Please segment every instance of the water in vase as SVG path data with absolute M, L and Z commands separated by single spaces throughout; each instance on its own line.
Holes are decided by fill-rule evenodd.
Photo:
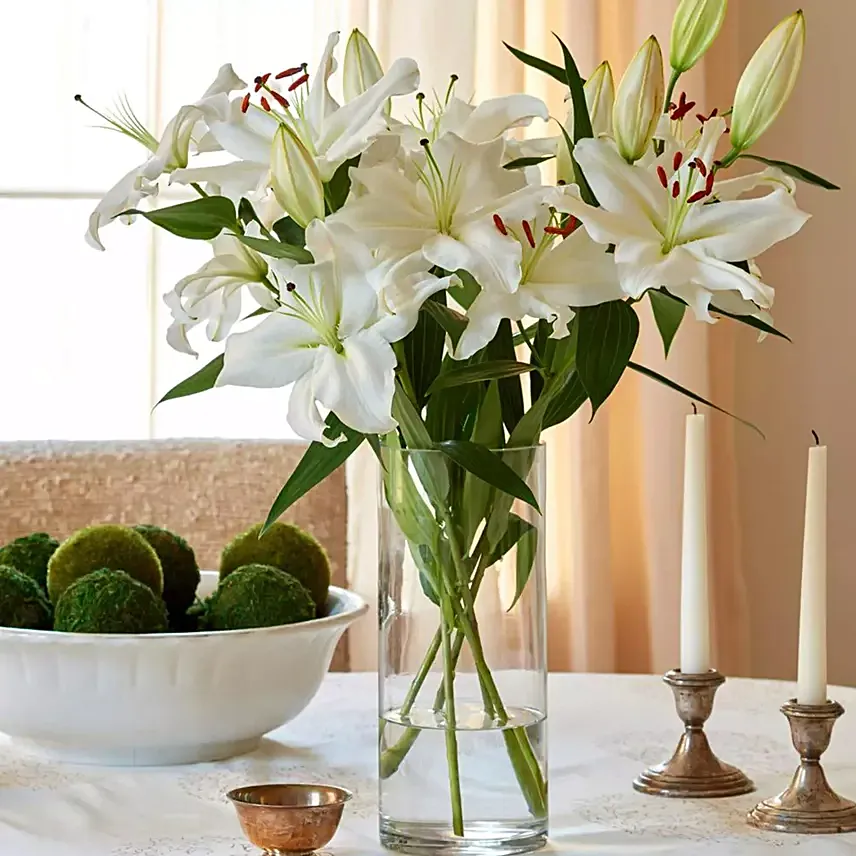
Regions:
M 452 804 L 444 713 L 428 708 L 414 708 L 405 716 L 400 709 L 390 710 L 382 717 L 381 756 L 398 759 L 396 748 L 410 747 L 394 770 L 384 769 L 380 784 L 382 842 L 389 847 L 413 853 L 424 852 L 506 854 L 531 850 L 546 833 L 547 820 L 543 808 L 531 810 L 509 755 L 508 742 L 527 737 L 543 776 L 546 772 L 546 725 L 544 713 L 529 708 L 508 708 L 508 722 L 503 724 L 487 716 L 479 703 L 458 705 L 456 733 L 464 838 L 452 835 Z

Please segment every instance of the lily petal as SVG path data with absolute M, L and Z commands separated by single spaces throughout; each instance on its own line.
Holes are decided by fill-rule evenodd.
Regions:
M 780 189 L 759 198 L 720 202 L 715 204 L 693 206 L 681 230 L 681 242 L 690 248 L 704 252 L 719 259 L 744 260 L 758 256 L 775 244 L 793 235 L 800 230 L 810 216 L 797 207 L 792 195 L 785 190 Z
M 457 132 L 461 137 L 469 142 L 476 143 L 488 142 L 502 136 L 508 129 L 529 125 L 535 117 L 547 121 L 550 114 L 545 103 L 540 99 L 527 94 L 514 94 L 485 100 L 476 106 L 469 114 Z
M 667 199 L 653 174 L 645 169 L 630 165 L 621 156 L 610 141 L 597 139 L 581 139 L 575 147 L 575 157 L 601 206 L 611 213 L 624 215 L 634 219 L 646 219 L 654 223 L 664 223 L 667 217 Z
M 216 382 L 217 387 L 227 385 L 268 388 L 285 386 L 296 381 L 311 369 L 315 359 L 314 348 L 321 344 L 315 331 L 302 320 L 276 313 L 268 316 L 251 330 L 231 335 L 226 342 L 224 366 Z

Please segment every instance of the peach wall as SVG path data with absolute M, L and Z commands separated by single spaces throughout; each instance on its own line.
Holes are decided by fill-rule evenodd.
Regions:
M 812 427 L 830 447 L 829 501 L 829 675 L 832 682 L 856 684 L 856 574 L 854 568 L 856 485 L 856 359 L 852 351 L 856 329 L 856 280 L 847 249 L 855 246 L 856 122 L 852 92 L 856 3 L 846 0 L 803 0 L 807 23 L 807 46 L 801 78 L 783 115 L 756 146 L 757 153 L 774 155 L 816 170 L 844 188 L 835 194 L 802 185 L 799 190 L 800 205 L 814 215 L 797 238 L 771 250 L 761 261 L 764 277 L 777 288 L 775 315 L 777 326 L 792 336 L 793 344 L 770 339 L 758 346 L 749 330 L 730 331 L 720 324 L 712 336 L 712 368 L 723 391 L 733 383 L 734 408 L 765 430 L 766 441 L 741 428 L 734 432 L 740 548 L 749 611 L 750 673 L 756 676 L 792 678 L 795 674 L 806 451 Z M 716 59 L 722 87 L 733 87 L 734 69 L 724 57 L 737 58 L 741 67 L 773 23 L 791 11 L 791 4 L 780 0 L 753 0 L 729 4 L 729 23 Z M 731 335 L 736 339 L 732 365 L 717 365 L 716 354 L 727 352 Z

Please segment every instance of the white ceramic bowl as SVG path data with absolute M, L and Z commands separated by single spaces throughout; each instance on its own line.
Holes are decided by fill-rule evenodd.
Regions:
M 346 590 L 331 586 L 326 617 L 297 624 L 246 630 L 176 634 L 128 635 L 79 634 L 0 628 L 0 730 L 46 754 L 74 762 L 113 765 L 156 765 L 214 761 L 253 750 L 266 733 L 293 719 L 314 697 L 328 669 L 336 645 L 346 628 L 368 609 L 362 598 Z M 215 588 L 217 574 L 204 571 L 199 593 L 204 596 Z

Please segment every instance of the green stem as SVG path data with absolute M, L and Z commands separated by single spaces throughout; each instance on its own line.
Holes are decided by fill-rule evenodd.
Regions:
M 208 197 L 209 194 L 196 182 L 192 182 L 191 185 L 202 197 Z
M 451 804 L 453 833 L 462 838 L 464 834 L 457 740 L 457 729 L 454 690 L 455 667 L 452 657 L 449 635 L 449 603 L 444 603 L 441 609 L 441 628 L 443 659 L 443 681 L 445 689 L 445 733 Z
M 663 113 L 669 113 L 669 105 L 671 102 L 675 87 L 681 75 L 679 71 L 672 69 L 664 100 Z

